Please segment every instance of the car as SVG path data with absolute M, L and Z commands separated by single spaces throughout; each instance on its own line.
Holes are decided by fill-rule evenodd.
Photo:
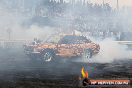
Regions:
M 24 49 L 26 54 L 27 55 L 32 59 L 36 60 L 38 58 L 46 62 L 48 62 L 52 61 L 57 57 L 70 58 L 74 57 L 78 57 L 83 56 L 83 57 L 89 59 L 87 58 L 91 58 L 98 53 L 99 53 L 100 49 L 100 45 L 95 43 L 83 36 L 73 35 L 66 35 L 59 39 L 57 43 L 53 42 L 45 42 L 41 43 L 37 41 L 37 39 L 35 39 L 35 40 L 32 44 L 28 44 L 24 45 Z

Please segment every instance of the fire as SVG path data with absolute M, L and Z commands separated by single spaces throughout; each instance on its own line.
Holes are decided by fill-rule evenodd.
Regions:
M 85 71 L 84 67 L 82 67 L 81 72 L 83 78 L 88 78 L 88 71 Z

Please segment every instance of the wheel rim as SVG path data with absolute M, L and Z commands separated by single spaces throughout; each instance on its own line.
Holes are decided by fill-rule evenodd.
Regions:
M 89 58 L 90 58 L 91 53 L 87 50 L 87 54 L 86 57 Z
M 85 50 L 85 58 L 90 58 L 91 54 L 92 53 L 88 50 Z
M 44 61 L 49 62 L 53 59 L 52 58 L 51 53 L 47 52 L 43 55 L 43 57 Z

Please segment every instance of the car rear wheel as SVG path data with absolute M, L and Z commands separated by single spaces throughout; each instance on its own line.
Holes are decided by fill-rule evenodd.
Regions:
M 92 58 L 92 50 L 90 49 L 85 49 L 84 52 L 84 56 L 83 54 L 84 58 L 90 59 L 88 58 Z
M 50 49 L 47 49 L 43 51 L 41 55 L 41 59 L 45 62 L 49 62 L 53 61 L 55 55 L 54 51 Z

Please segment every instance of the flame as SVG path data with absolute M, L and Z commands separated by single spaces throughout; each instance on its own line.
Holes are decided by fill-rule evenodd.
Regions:
M 88 71 L 86 71 L 85 72 L 84 67 L 82 67 L 81 72 L 83 78 L 88 78 Z

